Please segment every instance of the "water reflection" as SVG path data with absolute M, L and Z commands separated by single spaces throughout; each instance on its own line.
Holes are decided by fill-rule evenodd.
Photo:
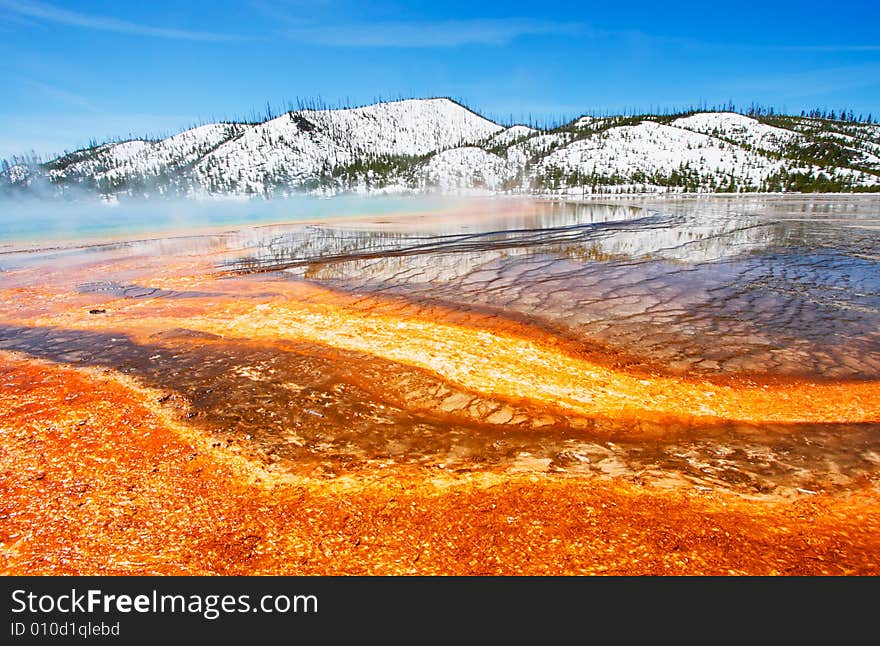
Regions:
M 477 308 L 526 319 L 578 339 L 599 341 L 662 364 L 674 372 L 748 372 L 836 378 L 880 378 L 880 274 L 876 249 L 880 227 L 880 200 L 869 198 L 751 198 L 671 201 L 646 205 L 646 209 L 618 205 L 545 203 L 507 220 L 492 217 L 410 226 L 311 227 L 256 239 L 252 251 L 225 264 L 224 268 L 245 272 L 284 269 L 290 278 L 316 282 L 349 292 L 376 293 L 459 308 Z
M 342 261 L 424 255 L 472 254 L 481 253 L 487 257 L 499 253 L 522 255 L 538 252 L 555 254 L 561 258 L 654 257 L 694 262 L 712 260 L 772 245 L 784 235 L 782 229 L 768 222 L 730 214 L 704 213 L 698 218 L 621 205 L 537 203 L 530 213 L 503 217 L 492 214 L 482 218 L 478 213 L 466 221 L 426 223 L 416 229 L 393 226 L 348 228 L 314 226 L 253 240 L 254 252 L 225 264 L 224 268 L 243 272 L 289 270 L 320 263 L 327 264 Z

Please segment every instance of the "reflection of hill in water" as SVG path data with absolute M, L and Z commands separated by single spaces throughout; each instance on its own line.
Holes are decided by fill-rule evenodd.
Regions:
M 492 218 L 478 223 L 435 225 L 416 231 L 314 227 L 260 241 L 253 256 L 237 266 L 244 269 L 284 268 L 291 277 L 327 283 L 344 290 L 380 293 L 463 308 L 474 307 L 519 316 L 581 338 L 597 340 L 661 362 L 676 370 L 769 372 L 857 377 L 880 376 L 880 274 L 877 270 L 875 201 L 751 199 L 671 202 L 660 211 L 601 205 L 540 204 L 535 214 L 502 221 Z
M 382 257 L 432 255 L 436 260 L 445 254 L 467 254 L 468 263 L 479 253 L 492 257 L 499 253 L 521 255 L 538 251 L 576 259 L 602 259 L 612 256 L 644 257 L 651 256 L 694 262 L 714 259 L 768 246 L 779 238 L 780 232 L 765 222 L 756 222 L 754 218 L 715 215 L 697 220 L 685 216 L 669 217 L 656 212 L 609 205 L 543 205 L 537 214 L 500 220 L 496 218 L 465 224 L 434 225 L 418 231 L 343 229 L 317 226 L 250 241 L 256 252 L 233 263 L 232 268 L 246 271 L 296 268 L 317 263 Z M 444 259 L 439 262 L 460 266 L 463 259 Z M 329 266 L 324 268 L 328 278 L 333 271 Z

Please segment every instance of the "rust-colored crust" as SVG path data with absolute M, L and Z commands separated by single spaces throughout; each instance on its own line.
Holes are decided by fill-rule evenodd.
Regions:
M 6 574 L 722 574 L 880 574 L 880 497 L 870 488 L 844 495 L 752 500 L 732 493 L 641 487 L 621 481 L 571 479 L 556 475 L 452 475 L 436 480 L 415 469 L 389 468 L 379 477 L 327 481 L 278 477 L 208 444 L 155 402 L 155 394 L 113 371 L 75 369 L 2 352 L 0 359 L 0 536 L 0 566 Z

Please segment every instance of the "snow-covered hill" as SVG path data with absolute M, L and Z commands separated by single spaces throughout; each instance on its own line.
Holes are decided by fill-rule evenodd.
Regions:
M 146 187 L 162 178 L 172 181 L 184 173 L 194 164 L 223 144 L 232 140 L 245 132 L 245 126 L 238 124 L 210 124 L 195 128 L 157 142 L 137 140 L 105 145 L 57 159 L 48 164 L 48 178 L 52 183 L 63 184 L 71 181 L 88 185 L 92 184 L 100 190 L 111 193 L 118 188 L 127 188 L 133 184 L 137 187 Z
M 786 146 L 796 141 L 803 140 L 802 136 L 789 130 L 766 125 L 754 119 L 739 114 L 726 112 L 728 113 L 698 113 L 672 121 L 672 126 L 725 139 L 741 146 L 745 146 L 767 151 L 779 152 Z
M 266 186 L 277 187 L 302 185 L 362 160 L 371 161 L 377 158 L 418 157 L 436 151 L 472 144 L 487 138 L 504 128 L 446 99 L 399 101 L 346 110 L 310 110 L 287 114 L 250 128 L 240 136 L 226 143 L 207 155 L 195 166 L 193 176 L 197 183 L 212 190 L 225 189 L 261 194 Z
M 78 189 L 109 195 L 198 195 L 227 194 L 264 196 L 297 192 L 469 190 L 582 194 L 657 191 L 839 191 L 880 189 L 880 126 L 800 117 L 762 117 L 757 119 L 730 112 L 699 112 L 673 116 L 581 117 L 554 131 L 542 131 L 523 125 L 501 126 L 446 98 L 385 102 L 359 108 L 328 110 L 298 110 L 257 124 L 229 123 L 203 125 L 160 141 L 136 140 L 104 144 L 63 156 L 41 165 L 8 165 L 0 175 L 0 190 L 8 193 L 46 191 L 65 196 Z
M 515 167 L 499 156 L 478 147 L 461 147 L 438 153 L 417 166 L 414 175 L 417 185 L 424 188 L 434 187 L 464 190 L 472 188 L 477 189 L 502 190 L 516 173 Z
M 564 185 L 583 185 L 582 175 L 601 185 L 626 186 L 628 190 L 654 190 L 658 187 L 681 187 L 689 190 L 716 191 L 739 187 L 757 190 L 784 171 L 790 174 L 821 174 L 822 168 L 794 160 L 767 156 L 752 147 L 750 142 L 772 144 L 759 123 L 748 129 L 742 128 L 741 122 L 722 136 L 711 136 L 673 125 L 644 121 L 637 125 L 612 128 L 592 137 L 578 140 L 547 155 L 539 162 L 539 168 L 553 180 L 554 173 L 562 173 Z M 711 126 L 714 133 L 728 120 L 725 115 L 702 115 L 700 126 Z M 842 168 L 839 173 L 870 183 L 872 176 Z M 734 137 L 749 141 L 747 147 L 729 142 Z M 714 122 L 706 117 L 721 117 Z M 694 126 L 694 120 L 686 123 Z

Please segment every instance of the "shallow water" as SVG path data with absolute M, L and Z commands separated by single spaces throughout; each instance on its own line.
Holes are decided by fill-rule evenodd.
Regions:
M 24 243 L 41 244 L 54 244 L 100 240 L 112 237 L 130 241 L 133 237 L 162 235 L 167 236 L 191 235 L 194 231 L 238 226 L 369 215 L 431 212 L 448 208 L 456 202 L 451 199 L 418 196 L 389 198 L 378 196 L 325 199 L 305 196 L 283 200 L 254 200 L 232 199 L 190 200 L 135 199 L 103 201 L 88 197 L 75 201 L 27 199 L 0 199 L 0 241 L 5 246 Z
M 880 376 L 880 252 L 880 199 L 827 200 L 766 198 L 750 200 L 693 200 L 642 209 L 615 205 L 541 205 L 535 214 L 510 219 L 502 229 L 498 221 L 481 222 L 462 232 L 455 227 L 434 226 L 415 231 L 387 229 L 361 230 L 316 227 L 269 237 L 257 244 L 257 252 L 225 265 L 240 271 L 283 269 L 292 277 L 328 285 L 347 291 L 400 296 L 412 301 L 485 309 L 506 316 L 519 316 L 577 338 L 609 343 L 677 371 L 746 372 L 874 379 Z
M 880 467 L 880 430 L 877 400 L 861 407 L 858 418 L 789 422 L 697 417 L 684 408 L 663 416 L 577 412 L 529 396 L 512 398 L 490 384 L 473 385 L 442 362 L 419 364 L 397 359 L 410 325 L 439 321 L 462 333 L 436 340 L 441 351 L 463 356 L 485 340 L 483 355 L 503 381 L 509 364 L 496 333 L 552 345 L 560 360 L 583 356 L 617 374 L 644 378 L 646 406 L 664 395 L 650 392 L 652 382 L 669 377 L 699 384 L 723 383 L 734 393 L 792 383 L 795 394 L 820 384 L 866 383 L 880 379 L 880 273 L 879 269 L 880 203 L 876 198 L 795 198 L 706 199 L 606 205 L 476 203 L 443 215 L 236 229 L 222 234 L 3 255 L 0 279 L 0 347 L 55 361 L 117 370 L 163 392 L 184 411 L 184 420 L 215 438 L 217 446 L 291 471 L 329 477 L 400 464 L 447 471 L 527 471 L 634 479 L 670 485 L 733 489 L 752 494 L 847 490 L 875 481 Z M 365 335 L 381 324 L 377 341 L 339 341 L 337 321 L 360 320 Z M 535 385 L 548 378 L 535 366 Z

